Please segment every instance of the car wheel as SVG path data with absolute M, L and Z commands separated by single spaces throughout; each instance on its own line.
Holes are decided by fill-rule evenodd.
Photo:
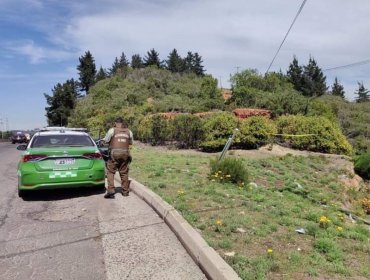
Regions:
M 99 185 L 95 187 L 95 189 L 101 191 L 105 191 L 106 187 L 105 189 L 105 184 L 101 184 L 103 185 Z
M 26 191 L 22 190 L 19 190 L 18 188 L 18 195 L 20 198 L 24 198 L 26 195 Z

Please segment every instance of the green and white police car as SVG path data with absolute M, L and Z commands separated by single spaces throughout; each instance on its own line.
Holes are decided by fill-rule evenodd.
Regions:
M 105 164 L 102 155 L 93 139 L 89 135 L 85 129 L 56 127 L 48 127 L 34 134 L 28 144 L 19 145 L 17 149 L 23 151 L 18 167 L 18 194 L 21 198 L 27 192 L 32 190 L 83 187 L 91 187 L 104 188 L 105 182 Z

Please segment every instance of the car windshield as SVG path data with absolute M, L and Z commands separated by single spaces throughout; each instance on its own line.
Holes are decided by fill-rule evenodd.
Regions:
M 17 132 L 12 135 L 14 136 L 16 137 L 17 136 L 22 136 L 25 134 L 21 132 Z
M 89 137 L 85 135 L 70 135 L 66 134 L 64 135 L 44 135 L 36 136 L 33 140 L 33 141 L 31 145 L 32 148 L 56 146 L 68 146 L 72 147 L 89 146 L 94 146 L 94 144 L 90 137 Z

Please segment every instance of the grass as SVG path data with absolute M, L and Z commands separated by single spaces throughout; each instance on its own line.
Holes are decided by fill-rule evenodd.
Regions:
M 361 191 L 345 188 L 337 178 L 344 172 L 322 156 L 311 156 L 307 157 L 288 155 L 282 157 L 256 158 L 232 154 L 227 157 L 240 158 L 248 171 L 250 183 L 245 185 L 217 182 L 210 179 L 210 161 L 216 155 L 185 151 L 170 150 L 142 145 L 138 145 L 133 152 L 133 162 L 129 175 L 149 187 L 177 209 L 192 226 L 200 230 L 203 237 L 235 270 L 242 279 L 298 279 L 316 277 L 343 279 L 350 277 L 369 277 L 370 273 L 368 266 L 370 262 L 370 233 L 369 226 L 352 220 L 340 211 L 343 206 L 350 207 L 353 213 L 366 219 L 365 211 L 355 202 L 369 196 L 369 185 L 363 187 Z M 295 231 L 300 228 L 305 228 L 306 234 L 300 234 Z M 235 252 L 234 256 L 226 256 L 227 252 Z

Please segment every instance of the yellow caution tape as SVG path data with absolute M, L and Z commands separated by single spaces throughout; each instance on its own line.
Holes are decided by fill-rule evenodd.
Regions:
M 302 134 L 298 135 L 288 134 L 269 134 L 272 135 L 279 136 L 294 137 L 299 137 L 314 136 L 319 134 Z

